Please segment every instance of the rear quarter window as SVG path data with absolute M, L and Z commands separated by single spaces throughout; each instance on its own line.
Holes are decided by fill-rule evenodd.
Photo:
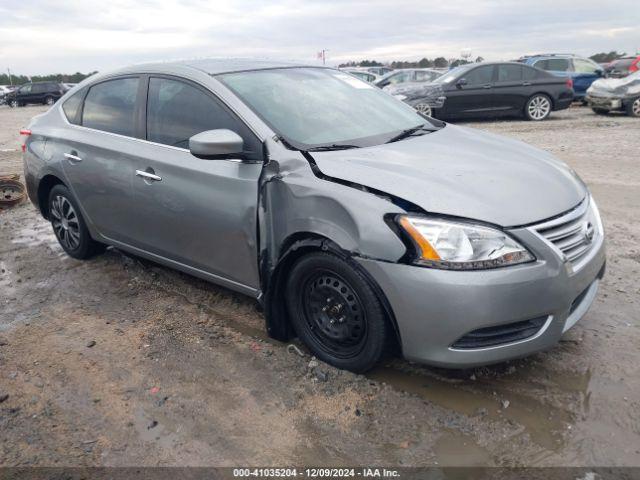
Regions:
M 524 67 L 524 80 L 546 79 L 553 77 L 553 75 L 540 69 L 528 67 Z
M 63 103 L 62 108 L 65 116 L 70 123 L 78 125 L 80 124 L 79 111 L 80 113 L 80 107 L 82 103 L 82 92 L 77 92 L 69 98 Z

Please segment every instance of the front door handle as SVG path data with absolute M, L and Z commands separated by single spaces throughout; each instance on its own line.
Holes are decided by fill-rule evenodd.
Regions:
M 136 176 L 139 176 L 149 180 L 156 181 L 160 181 L 163 179 L 159 176 L 155 174 L 140 170 L 136 170 Z
M 483 87 L 484 89 L 488 89 L 492 88 L 492 85 L 490 84 L 485 85 Z
M 82 160 L 82 158 L 74 154 L 75 152 L 73 153 L 64 153 L 64 157 L 71 161 L 72 162 L 81 162 Z
M 531 86 L 531 82 L 525 82 L 521 85 L 526 86 Z

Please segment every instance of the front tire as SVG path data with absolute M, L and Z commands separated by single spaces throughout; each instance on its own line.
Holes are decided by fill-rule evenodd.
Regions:
M 88 259 L 95 255 L 104 251 L 105 246 L 97 242 L 92 239 L 81 214 L 78 205 L 68 189 L 62 185 L 56 185 L 52 189 L 49 195 L 49 216 L 55 235 L 63 249 L 69 256 L 78 259 Z
M 379 361 L 383 354 L 388 341 L 388 323 L 381 303 L 368 280 L 357 266 L 333 254 L 325 252 L 315 252 L 304 256 L 295 263 L 289 274 L 286 289 L 286 302 L 293 328 L 298 336 L 318 358 L 336 367 L 359 373 L 369 370 Z
M 526 119 L 532 121 L 541 121 L 546 119 L 550 115 L 552 108 L 552 104 L 550 98 L 544 94 L 536 94 L 529 98 L 529 99 L 525 105 L 524 112 Z
M 52 106 L 55 102 L 55 99 L 53 97 L 49 96 L 47 96 L 44 103 L 48 106 Z
M 640 117 L 640 97 L 636 97 L 638 98 L 633 99 L 627 104 L 626 109 L 627 115 L 633 117 Z
M 9 106 L 12 108 L 16 108 L 20 106 L 20 103 L 16 100 L 14 99 L 9 102 Z
M 604 115 L 608 114 L 608 110 L 599 108 L 596 108 L 592 107 L 592 110 L 595 114 L 600 115 Z

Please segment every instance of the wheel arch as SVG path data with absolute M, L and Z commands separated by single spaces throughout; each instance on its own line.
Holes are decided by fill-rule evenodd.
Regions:
M 48 220 L 49 209 L 48 200 L 49 194 L 55 185 L 60 185 L 67 186 L 58 176 L 51 174 L 47 174 L 39 181 L 37 189 L 37 197 L 38 207 L 43 217 Z
M 530 95 L 525 103 L 525 108 L 528 103 L 534 96 L 539 95 L 543 95 L 547 97 L 550 100 L 551 104 L 551 110 L 553 111 L 555 108 L 556 103 L 555 102 L 553 95 L 552 95 L 547 91 L 540 90 L 535 92 Z
M 267 282 L 263 303 L 267 330 L 270 336 L 281 341 L 287 341 L 294 336 L 284 298 L 288 273 L 298 259 L 309 253 L 316 251 L 331 252 L 359 271 L 369 282 L 376 295 L 380 300 L 387 320 L 390 324 L 393 335 L 390 341 L 392 349 L 395 353 L 402 354 L 402 345 L 400 333 L 394 313 L 389 302 L 381 288 L 369 273 L 353 258 L 354 254 L 343 249 L 336 243 L 323 235 L 307 231 L 299 231 L 288 236 L 282 243 L 277 262 Z

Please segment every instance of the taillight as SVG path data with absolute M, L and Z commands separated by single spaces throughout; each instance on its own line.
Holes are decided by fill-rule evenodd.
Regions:
M 566 81 L 566 86 L 571 89 L 573 89 L 573 80 L 570 78 L 569 77 Z
M 26 150 L 26 137 L 30 136 L 32 134 L 31 130 L 27 129 L 23 129 L 19 131 L 21 136 L 25 136 L 25 138 L 21 146 L 22 152 L 25 152 Z
M 629 70 L 630 73 L 640 70 L 640 58 L 638 58 L 630 65 Z

